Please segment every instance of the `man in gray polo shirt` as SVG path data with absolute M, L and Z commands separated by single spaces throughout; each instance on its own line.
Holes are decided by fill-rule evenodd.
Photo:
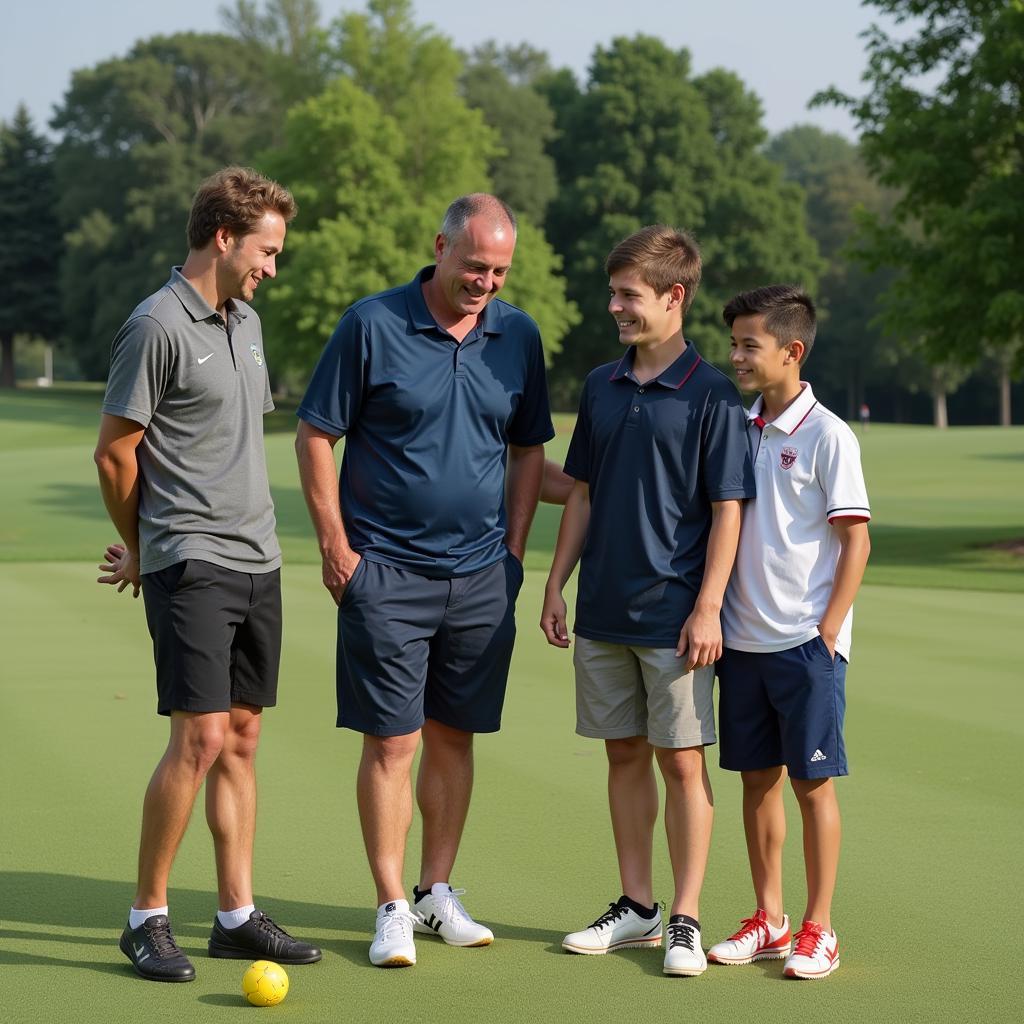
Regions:
M 170 741 L 148 786 L 143 806 L 137 889 L 119 947 L 146 980 L 190 981 L 195 969 L 176 944 L 168 924 L 168 876 L 200 786 L 206 781 L 206 810 L 216 853 L 219 907 L 208 945 L 210 956 L 298 964 L 320 960 L 321 950 L 294 939 L 252 904 L 252 860 L 255 814 L 254 760 L 263 707 L 275 705 L 280 647 L 280 555 L 263 451 L 262 416 L 273 408 L 258 316 L 247 304 L 261 281 L 276 274 L 275 260 L 296 207 L 286 189 L 248 169 L 233 166 L 204 181 L 195 195 L 188 225 L 189 254 L 164 287 L 139 304 L 115 337 L 95 459 L 105 506 L 123 542 L 108 547 L 99 582 L 143 591 L 157 669 L 158 712 L 170 718 Z

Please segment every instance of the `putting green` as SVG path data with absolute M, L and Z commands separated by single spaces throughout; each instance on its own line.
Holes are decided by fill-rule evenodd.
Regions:
M 290 969 L 291 991 L 274 1018 L 307 1021 L 508 1021 L 605 1020 L 636 1011 L 655 1019 L 718 1021 L 815 1019 L 914 1022 L 1017 1019 L 1024 988 L 1012 951 L 997 953 L 1016 920 L 1021 816 L 1018 780 L 1023 722 L 1017 635 L 1024 613 L 1019 563 L 970 547 L 978 537 L 1020 534 L 1022 430 L 928 432 L 872 426 L 864 449 L 884 570 L 858 600 L 847 731 L 852 775 L 839 783 L 846 838 L 834 916 L 841 943 L 842 968 L 823 984 L 783 982 L 778 963 L 711 969 L 700 979 L 665 979 L 659 952 L 636 950 L 604 957 L 567 957 L 558 948 L 563 933 L 588 923 L 618 894 L 599 744 L 574 736 L 571 668 L 566 653 L 546 647 L 535 624 L 557 515 L 542 509 L 519 610 L 520 632 L 502 733 L 478 741 L 476 793 L 454 883 L 468 888 L 467 905 L 498 937 L 490 949 L 460 950 L 423 938 L 415 969 L 384 972 L 365 959 L 374 908 L 352 793 L 359 738 L 333 727 L 333 609 L 323 589 L 291 462 L 290 425 L 267 440 L 285 547 L 285 644 L 280 707 L 268 713 L 261 747 L 257 882 L 260 903 L 282 924 L 326 949 L 322 964 Z M 0 941 L 4 1021 L 214 1021 L 242 1009 L 242 962 L 208 960 L 202 955 L 215 906 L 211 844 L 199 807 L 173 871 L 172 912 L 180 944 L 195 957 L 199 980 L 181 987 L 144 984 L 115 947 L 132 892 L 140 800 L 167 728 L 154 712 L 151 660 L 142 604 L 94 584 L 96 556 L 111 537 L 92 479 L 95 396 L 31 395 L 0 399 L 0 472 L 6 484 L 0 543 L 4 813 L 0 837 Z M 718 818 L 701 914 L 706 946 L 727 933 L 751 910 L 736 777 L 719 771 L 711 754 Z M 956 559 L 898 558 L 901 530 L 948 530 L 963 543 Z M 790 913 L 802 910 L 798 817 L 791 801 L 785 875 Z M 660 835 L 655 870 L 657 895 L 670 898 L 670 874 Z M 414 824 L 406 874 L 411 885 L 418 862 L 418 827 Z M 972 476 L 928 476 L 943 463 Z

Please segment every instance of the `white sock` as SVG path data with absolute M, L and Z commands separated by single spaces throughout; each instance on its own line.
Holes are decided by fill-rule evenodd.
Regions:
M 130 906 L 129 919 L 129 928 L 133 930 L 138 928 L 149 918 L 153 916 L 162 915 L 166 916 L 168 913 L 168 906 L 140 910 Z
M 229 911 L 218 910 L 217 917 L 222 927 L 229 930 L 239 927 L 248 921 L 252 913 L 256 908 L 251 904 Z

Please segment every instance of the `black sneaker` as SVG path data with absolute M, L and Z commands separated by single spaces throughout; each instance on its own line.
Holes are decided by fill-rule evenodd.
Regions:
M 144 979 L 171 982 L 187 982 L 195 979 L 195 968 L 177 945 L 171 932 L 167 915 L 154 915 L 145 920 L 140 927 L 133 929 L 126 925 L 120 939 L 120 949 L 128 957 L 137 973 Z
M 216 958 L 247 959 L 267 959 L 277 963 L 291 965 L 317 962 L 323 957 L 320 949 L 292 937 L 260 910 L 253 910 L 248 921 L 235 929 L 225 929 L 220 923 L 219 918 L 215 918 L 208 945 L 209 955 Z

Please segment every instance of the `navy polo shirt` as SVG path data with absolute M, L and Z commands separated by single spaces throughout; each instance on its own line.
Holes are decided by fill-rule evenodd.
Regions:
M 342 514 L 351 546 L 368 559 L 435 578 L 448 578 L 480 571 L 506 557 L 504 492 L 507 446 L 539 446 L 553 437 L 541 340 L 537 325 L 526 313 L 496 297 L 485 307 L 476 327 L 459 343 L 435 322 L 422 295 L 422 284 L 435 272 L 431 265 L 408 284 L 358 301 L 345 312 L 320 358 L 298 412 L 299 417 L 328 434 L 346 438 L 339 483 Z
M 589 484 L 591 513 L 580 565 L 575 632 L 588 639 L 647 647 L 675 647 L 682 625 L 692 611 L 703 580 L 712 501 L 753 498 L 755 490 L 743 408 L 738 391 L 725 375 L 702 359 L 691 342 L 681 355 L 655 379 L 641 385 L 632 372 L 635 350 L 630 348 L 619 362 L 598 367 L 587 376 L 582 393 L 579 414 L 566 459 L 565 473 Z

